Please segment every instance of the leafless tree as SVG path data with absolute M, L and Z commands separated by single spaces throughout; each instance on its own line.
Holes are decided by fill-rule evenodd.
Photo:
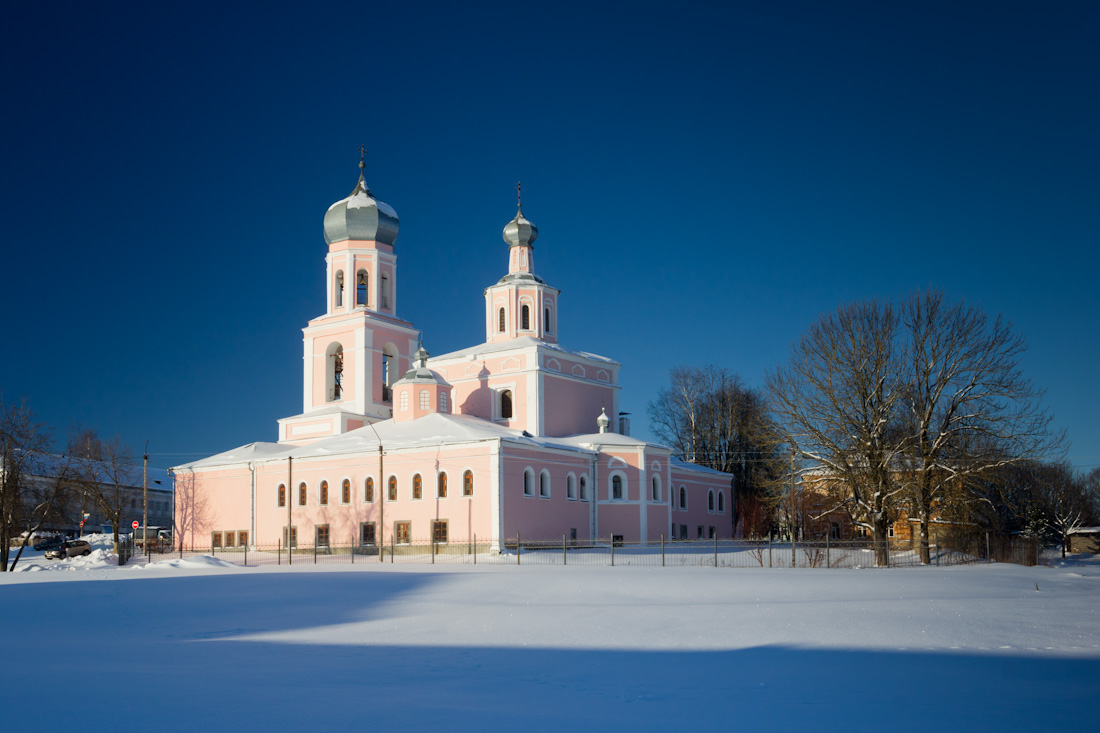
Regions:
M 28 511 L 35 511 L 35 480 L 42 472 L 41 465 L 50 443 L 48 434 L 44 426 L 37 422 L 33 413 L 26 401 L 6 402 L 0 396 L 0 572 L 7 571 L 11 541 L 27 525 Z
M 900 377 L 907 384 L 903 430 L 909 442 L 902 454 L 901 475 L 907 486 L 907 499 L 920 524 L 920 562 L 929 563 L 929 528 L 934 510 L 944 506 L 952 489 L 966 484 L 972 477 L 1007 464 L 1043 458 L 1059 451 L 1065 437 L 1050 430 L 1051 418 L 1041 404 L 1042 393 L 1023 374 L 1017 361 L 1027 346 L 1002 317 L 990 320 L 980 308 L 963 302 L 947 303 L 942 292 L 931 290 L 913 294 L 903 305 L 909 367 L 899 363 Z
M 749 532 L 741 506 L 750 507 L 754 512 L 765 507 L 764 499 L 772 479 L 780 473 L 779 440 L 761 394 L 744 385 L 740 378 L 723 368 L 710 366 L 704 368 L 682 367 L 672 370 L 670 387 L 662 390 L 648 408 L 655 434 L 685 459 L 733 475 L 731 529 Z
M 113 525 L 114 552 L 119 552 L 120 538 L 120 526 L 125 512 L 132 507 L 139 494 L 134 487 L 140 484 L 140 471 L 132 451 L 117 437 L 105 442 L 99 439 L 93 434 L 84 435 L 82 443 L 71 446 L 79 452 L 73 457 L 80 488 L 95 502 L 107 521 Z
M 888 564 L 887 538 L 892 506 L 903 488 L 898 479 L 897 468 L 907 442 L 899 428 L 905 407 L 907 351 L 899 333 L 900 319 L 892 306 L 871 301 L 845 306 L 817 321 L 795 345 L 789 363 L 769 374 L 766 380 L 772 407 L 786 439 L 804 457 L 844 485 L 853 520 L 870 531 L 876 547 L 875 561 L 878 566 Z

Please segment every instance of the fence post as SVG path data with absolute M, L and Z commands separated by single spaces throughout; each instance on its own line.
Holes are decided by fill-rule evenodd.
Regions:
M 717 530 L 714 535 L 714 567 L 717 568 L 718 566 L 718 535 Z
M 277 550 L 277 565 L 281 565 L 281 537 L 278 541 Z M 182 551 L 181 554 L 182 557 Z
M 395 563 L 394 562 L 395 548 L 395 539 L 394 534 L 395 533 L 391 532 L 391 564 Z
M 665 565 L 665 537 L 663 533 L 661 535 L 661 566 L 664 567 Z
M 938 533 L 936 529 L 937 528 L 933 528 L 933 542 L 935 547 L 936 553 L 935 557 L 936 559 L 936 565 L 939 566 L 940 564 L 940 556 L 938 542 Z
M 434 530 L 433 530 L 430 547 L 431 555 L 431 564 L 435 564 L 436 544 L 436 539 Z
M 826 533 L 826 567 L 828 570 L 831 566 L 830 557 L 830 550 L 831 530 Z
M 519 532 L 517 532 L 517 554 L 516 552 L 517 560 L 517 565 L 521 564 L 520 558 L 521 552 L 521 536 Z
M 563 566 L 567 565 L 567 558 L 566 537 L 564 533 L 562 536 L 563 564 Z
M 244 547 L 244 559 L 243 566 L 246 567 L 248 566 L 247 553 L 248 555 L 248 547 L 246 544 Z
M 476 564 L 477 554 L 477 545 L 476 534 L 474 534 L 473 541 L 473 564 L 477 565 Z
M 792 568 L 797 567 L 795 535 L 792 530 L 791 536 L 792 548 Z
M 773 567 L 772 554 L 772 539 L 771 534 L 769 534 L 768 543 L 768 567 L 771 568 Z
M 349 549 L 350 559 L 351 564 L 354 564 L 354 559 L 356 547 L 354 533 L 353 535 L 353 540 L 351 544 Z
M 985 534 L 985 542 L 986 546 L 987 562 L 992 562 L 992 558 L 990 550 L 990 543 L 989 534 L 988 530 Z
M 610 543 L 611 551 L 610 556 L 611 566 L 614 567 L 614 546 L 615 548 L 614 534 L 611 534 L 610 539 Z

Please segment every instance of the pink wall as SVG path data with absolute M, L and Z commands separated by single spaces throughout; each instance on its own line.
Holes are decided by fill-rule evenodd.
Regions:
M 614 412 L 617 407 L 615 389 L 610 386 L 582 383 L 544 372 L 542 376 L 544 387 L 544 403 L 547 407 L 544 422 L 544 433 L 549 436 L 564 436 L 597 432 L 596 421 L 600 414 L 601 405 L 605 406 L 610 417 L 614 420 Z
M 590 502 L 567 499 L 567 478 L 570 471 L 577 477 L 590 473 L 590 461 L 586 454 L 553 453 L 550 461 L 547 453 L 530 451 L 505 443 L 502 501 L 504 513 L 503 538 L 515 538 L 518 532 L 525 540 L 557 541 L 572 528 L 576 528 L 578 539 L 590 539 Z M 539 476 L 544 469 L 550 473 L 550 499 L 539 496 Z M 534 471 L 533 496 L 525 496 L 523 490 L 523 471 L 529 467 Z

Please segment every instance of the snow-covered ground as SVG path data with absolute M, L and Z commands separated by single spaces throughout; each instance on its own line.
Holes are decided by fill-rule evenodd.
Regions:
M 75 560 L 49 564 L 33 553 L 25 567 L 75 567 L 75 571 L 0 573 L 0 625 L 5 669 L 0 716 L 2 730 L 70 728 L 82 723 L 161 730 L 198 729 L 434 729 L 733 730 L 747 728 L 837 730 L 1013 730 L 1092 726 L 1100 713 L 1100 565 L 1085 562 L 1054 568 L 993 565 L 882 570 L 836 570 L 592 567 L 337 565 L 239 568 L 214 558 L 167 559 L 147 567 Z

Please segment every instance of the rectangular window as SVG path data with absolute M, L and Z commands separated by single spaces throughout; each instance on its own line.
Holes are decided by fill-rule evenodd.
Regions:
M 329 547 L 329 525 L 318 525 L 316 528 L 316 545 L 319 547 Z
M 702 527 L 701 525 L 697 527 L 697 539 L 703 539 L 704 536 L 703 531 L 703 525 Z
M 708 538 L 712 539 L 715 538 L 716 528 L 713 526 L 709 526 L 708 529 Z
M 671 528 L 671 539 L 676 539 L 676 525 L 672 523 Z
M 432 522 L 432 533 L 434 542 L 438 544 L 446 544 L 448 541 L 448 524 L 446 520 L 436 520 Z
M 365 546 L 376 544 L 376 526 L 374 522 L 366 522 L 360 524 L 360 544 Z
M 395 540 L 397 544 L 410 544 L 411 528 L 411 523 L 406 521 L 404 522 L 395 522 L 394 526 Z
M 287 529 L 284 525 L 282 529 L 282 543 L 283 547 L 297 548 L 297 529 L 295 525 L 290 528 L 290 539 L 288 544 L 287 537 Z
M 680 524 L 680 539 L 688 539 L 687 524 Z
M 212 532 L 211 545 L 212 549 L 222 547 L 222 532 Z
M 238 538 L 238 547 L 247 547 L 249 535 L 248 531 L 243 530 L 237 532 Z
M 577 529 L 575 528 L 571 528 L 570 531 L 570 539 L 575 541 L 577 538 Z
M 225 532 L 225 537 L 224 541 L 227 548 L 231 548 L 236 546 L 236 539 L 235 532 L 231 531 Z

